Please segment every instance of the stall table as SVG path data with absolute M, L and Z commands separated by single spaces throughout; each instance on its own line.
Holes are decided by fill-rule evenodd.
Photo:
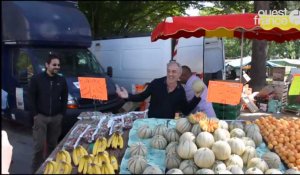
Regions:
M 36 174 L 43 174 L 45 167 L 47 164 L 47 160 L 55 160 L 55 157 L 59 150 L 60 151 L 62 149 L 66 141 L 70 135 L 72 131 L 77 125 L 82 124 L 88 123 L 91 121 L 89 120 L 78 120 L 66 135 L 52 152 L 49 156 L 43 163 L 40 167 L 35 173 Z M 123 149 L 116 149 L 108 148 L 107 151 L 108 151 L 110 155 L 114 155 L 118 160 L 118 163 L 121 164 L 121 161 L 125 153 L 126 148 L 127 150 L 128 138 L 130 129 L 123 129 L 123 131 L 124 131 L 122 136 L 124 141 L 124 145 Z M 91 145 L 95 143 L 88 143 L 82 140 L 80 142 L 80 146 L 81 144 L 91 155 L 92 150 L 90 149 L 92 148 Z M 72 160 L 72 167 L 73 165 L 72 174 L 77 174 L 78 166 L 75 166 Z M 68 150 L 71 156 L 72 156 L 72 150 Z M 107 133 L 106 138 L 108 139 L 110 136 L 109 137 Z

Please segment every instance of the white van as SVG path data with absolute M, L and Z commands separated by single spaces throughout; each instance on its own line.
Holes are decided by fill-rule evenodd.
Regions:
M 113 72 L 112 76 L 115 83 L 126 88 L 130 93 L 134 84 L 145 84 L 146 82 L 150 82 L 155 78 L 166 76 L 166 65 L 171 59 L 172 49 L 171 39 L 165 40 L 159 40 L 155 42 L 151 42 L 151 36 L 139 37 L 115 39 L 97 40 L 93 40 L 90 50 L 105 69 L 111 65 Z M 224 72 L 224 49 L 222 40 L 215 38 L 205 38 L 205 48 L 204 55 L 205 61 L 203 58 L 203 38 L 197 38 L 193 37 L 187 39 L 183 38 L 178 40 L 176 60 L 181 64 L 189 66 L 192 70 L 198 74 L 203 74 L 203 68 L 205 73 L 212 73 L 221 70 Z

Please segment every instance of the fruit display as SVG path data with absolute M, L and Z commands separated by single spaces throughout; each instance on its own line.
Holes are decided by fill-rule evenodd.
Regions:
M 207 117 L 207 115 L 205 113 L 201 112 L 196 112 L 198 113 L 188 115 L 187 118 L 188 119 L 190 123 L 194 124 L 198 124 L 202 119 L 206 119 Z
M 123 149 L 124 145 L 124 141 L 121 133 L 113 133 L 111 137 L 109 139 L 107 143 L 107 147 L 110 147 L 116 149 L 118 148 Z
M 78 146 L 74 149 L 73 150 L 72 155 L 72 159 L 75 166 L 78 166 L 80 158 L 86 155 L 88 155 L 88 153 L 84 147 L 80 145 Z
M 158 167 L 159 166 L 153 165 L 155 166 L 151 165 L 149 166 L 144 170 L 143 174 L 163 174 L 162 170 Z
M 135 155 L 146 156 L 147 154 L 147 149 L 145 145 L 141 142 L 138 142 L 130 146 L 129 151 L 130 149 L 130 154 L 131 156 Z
M 265 141 L 270 149 L 275 151 L 285 163 L 288 167 L 300 170 L 300 119 L 298 118 L 285 117 L 281 118 L 276 118 L 272 116 L 265 116 L 267 117 L 262 117 L 256 120 L 255 122 L 259 127 Z
M 64 141 L 59 144 L 57 149 L 51 155 L 36 173 L 54 174 L 112 174 L 118 173 L 119 169 L 120 169 L 118 160 L 123 151 L 124 145 L 127 147 L 127 139 L 125 143 L 123 136 L 124 132 L 128 133 L 134 119 L 133 118 L 137 119 L 145 117 L 145 112 L 139 117 L 128 114 L 130 113 L 115 115 L 101 113 L 100 117 L 92 115 L 86 117 L 83 115 L 78 119 L 80 119 L 65 138 Z M 87 115 L 91 113 L 83 112 Z M 111 135 L 108 134 L 110 130 Z
M 202 131 L 213 132 L 217 129 L 219 128 L 219 124 L 217 123 L 220 122 L 216 119 L 203 119 L 199 121 L 199 124 Z
M 227 121 L 209 118 L 203 113 L 198 112 L 185 118 L 181 118 L 177 120 L 155 119 L 154 118 L 138 120 L 132 124 L 132 129 L 125 131 L 129 135 L 124 135 L 125 128 L 122 128 L 120 114 L 118 119 L 111 122 L 106 123 L 110 129 L 110 135 L 97 135 L 92 143 L 82 142 L 80 138 L 85 134 L 81 132 L 76 142 L 67 149 L 64 147 L 56 152 L 53 160 L 47 160 L 43 168 L 44 174 L 70 174 L 74 173 L 87 174 L 113 174 L 117 173 L 146 174 L 173 174 L 177 173 L 186 174 L 220 174 L 224 173 L 229 174 L 233 173 L 238 174 L 244 173 L 248 174 L 259 173 L 283 173 L 290 172 L 299 173 L 298 169 L 300 157 L 299 152 L 299 120 L 279 119 L 268 117 L 263 117 L 253 122 L 237 121 Z M 262 153 L 257 149 L 266 148 L 264 140 L 271 151 Z M 81 125 L 81 128 L 77 128 L 76 133 L 80 130 L 89 131 L 88 125 Z M 292 169 L 286 171 L 282 169 L 283 165 L 282 160 Z M 134 128 L 134 134 L 130 133 Z M 157 155 L 153 163 L 154 159 L 153 155 Z M 119 162 L 119 158 L 123 160 Z M 88 136 L 91 137 L 89 132 Z

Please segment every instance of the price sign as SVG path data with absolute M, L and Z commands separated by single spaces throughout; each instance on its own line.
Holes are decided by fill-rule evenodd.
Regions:
M 208 91 L 207 100 L 210 102 L 220 103 L 223 104 L 236 105 L 240 103 L 242 91 L 243 89 L 243 84 L 241 83 L 232 82 L 218 81 L 209 81 Z
M 106 82 L 105 78 L 100 78 L 82 77 L 78 77 L 80 90 L 81 98 L 95 99 L 102 100 L 108 100 Z

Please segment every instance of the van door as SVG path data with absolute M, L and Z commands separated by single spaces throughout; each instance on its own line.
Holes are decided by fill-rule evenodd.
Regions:
M 15 95 L 16 104 L 15 109 L 12 109 L 12 113 L 15 113 L 15 116 L 20 117 L 15 120 L 19 120 L 25 122 L 32 121 L 25 118 L 31 117 L 33 116 L 29 116 L 29 92 L 28 94 L 29 83 L 31 78 L 34 74 L 34 70 L 32 62 L 28 53 L 26 50 L 21 49 L 17 52 L 14 52 L 13 59 L 13 76 L 16 80 Z

